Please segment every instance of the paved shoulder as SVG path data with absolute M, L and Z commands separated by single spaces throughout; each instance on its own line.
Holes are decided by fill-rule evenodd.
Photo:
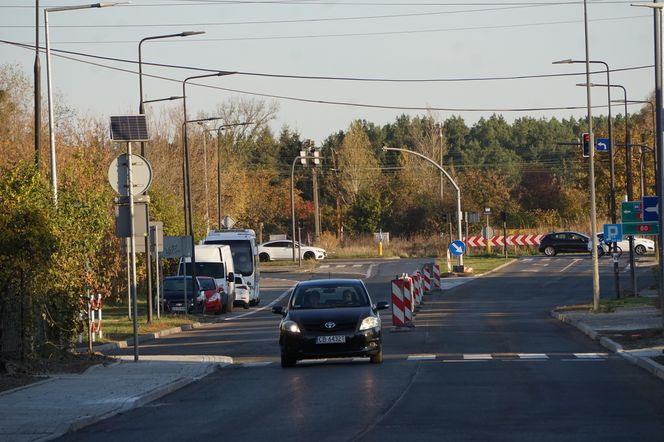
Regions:
M 107 366 L 94 366 L 83 374 L 57 376 L 31 387 L 8 392 L 0 396 L 0 440 L 8 442 L 49 440 L 122 412 L 143 405 L 182 387 L 209 374 L 228 361 L 209 357 L 189 356 L 183 359 L 175 357 L 165 358 L 158 361 L 120 362 Z

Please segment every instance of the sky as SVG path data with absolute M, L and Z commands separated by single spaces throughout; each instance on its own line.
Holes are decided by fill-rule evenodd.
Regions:
M 430 107 L 438 120 L 460 115 L 470 125 L 497 112 L 511 122 L 518 117 L 552 118 L 585 117 L 586 91 L 575 84 L 585 82 L 584 64 L 555 65 L 551 62 L 564 59 L 585 60 L 583 1 L 457 0 L 259 0 L 228 1 L 212 0 L 133 0 L 129 4 L 110 7 L 48 13 L 51 48 L 136 62 L 139 42 L 144 37 L 188 31 L 206 31 L 204 35 L 166 39 L 143 43 L 143 62 L 238 72 L 233 75 L 198 81 L 211 87 L 187 86 L 187 106 L 190 119 L 202 114 L 213 115 L 217 106 L 229 100 L 252 99 L 277 103 L 278 113 L 271 126 L 277 135 L 284 125 L 319 144 L 330 134 L 347 129 L 354 119 L 363 119 L 383 126 L 402 114 L 425 115 Z M 625 86 L 630 100 L 645 100 L 654 91 L 653 11 L 629 5 L 640 1 L 588 1 L 590 59 L 604 61 L 613 69 L 639 68 L 611 73 L 611 83 Z M 98 66 L 54 56 L 52 62 L 52 83 L 57 96 L 80 114 L 104 118 L 137 113 L 139 98 L 137 64 L 70 55 Z M 16 64 L 31 78 L 35 52 L 6 42 L 35 45 L 35 2 L 27 0 L 0 0 L 0 55 L 0 64 Z M 146 100 L 181 95 L 183 78 L 204 72 L 144 65 L 144 95 Z M 181 100 L 147 105 L 153 115 L 182 107 Z M 592 105 L 607 106 L 605 87 L 592 88 Z M 80 0 L 41 0 L 40 8 L 82 4 Z M 605 73 L 592 75 L 591 82 L 606 84 Z M 326 79 L 290 78 L 249 74 L 322 77 Z M 44 46 L 43 17 L 40 13 L 40 44 Z M 46 62 L 42 57 L 43 90 L 45 95 Z M 622 99 L 621 89 L 611 89 L 615 99 Z M 605 106 L 593 110 L 593 114 L 606 114 Z M 534 110 L 544 108 L 565 108 L 577 106 L 581 109 Z M 624 113 L 620 104 L 612 113 Z M 593 70 L 602 71 L 602 65 L 592 65 Z

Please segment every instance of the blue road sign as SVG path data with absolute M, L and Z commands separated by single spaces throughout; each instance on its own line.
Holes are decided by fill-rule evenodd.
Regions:
M 650 222 L 659 221 L 658 208 L 658 198 L 655 196 L 643 196 L 643 222 Z
M 451 254 L 455 256 L 459 256 L 464 254 L 466 250 L 466 246 L 464 242 L 459 240 L 456 240 L 451 243 L 449 247 Z
M 617 242 L 622 241 L 622 224 L 604 224 L 604 242 Z
M 606 138 L 598 138 L 596 141 L 596 151 L 599 152 L 607 152 L 609 151 L 610 143 L 610 139 Z

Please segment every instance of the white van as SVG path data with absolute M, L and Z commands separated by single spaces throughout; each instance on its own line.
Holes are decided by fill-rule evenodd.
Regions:
M 219 286 L 223 288 L 226 295 L 222 305 L 222 312 L 232 312 L 235 299 L 235 270 L 231 250 L 229 246 L 221 245 L 195 245 L 196 276 L 208 276 L 213 277 Z M 178 275 L 191 275 L 191 257 L 185 257 L 183 261 L 181 258 Z
M 237 229 L 235 230 L 215 230 L 209 231 L 206 237 L 200 244 L 221 244 L 230 246 L 235 266 L 235 272 L 242 275 L 243 279 L 249 288 L 250 294 L 250 306 L 258 305 L 260 301 L 260 271 L 258 265 L 258 251 L 256 243 L 256 236 L 254 231 L 250 229 Z

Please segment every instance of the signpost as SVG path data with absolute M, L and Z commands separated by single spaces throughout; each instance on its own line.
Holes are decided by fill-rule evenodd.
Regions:
M 610 139 L 606 138 L 598 138 L 596 142 L 596 151 L 599 152 L 608 152 L 609 150 L 610 143 Z
M 466 250 L 466 246 L 464 242 L 460 240 L 455 240 L 449 245 L 449 249 L 452 255 L 456 256 L 460 256 L 464 254 Z

